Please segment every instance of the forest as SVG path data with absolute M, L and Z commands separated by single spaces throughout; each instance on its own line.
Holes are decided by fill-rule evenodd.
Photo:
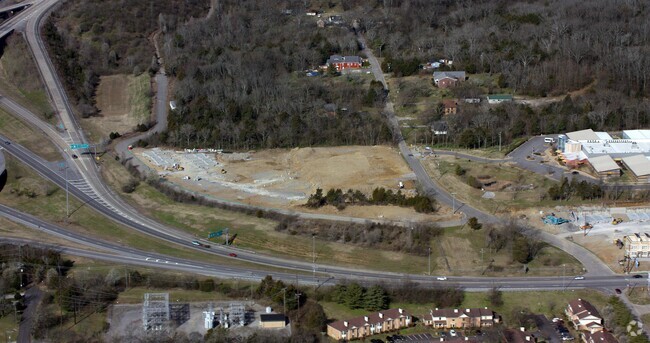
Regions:
M 392 136 L 379 110 L 383 103 L 375 101 L 372 79 L 361 74 L 354 75 L 307 77 L 303 71 L 323 65 L 331 54 L 358 54 L 358 45 L 355 35 L 347 28 L 318 28 L 314 19 L 282 14 L 282 4 L 270 5 L 267 1 L 253 0 L 237 1 L 222 0 L 211 18 L 186 24 L 174 34 L 165 36 L 164 50 L 167 72 L 178 78 L 174 96 L 180 108 L 170 113 L 168 132 L 160 141 L 176 146 L 208 146 L 237 149 L 356 144 L 372 145 L 387 142 Z
M 454 60 L 453 68 L 496 80 L 477 93 L 503 92 L 542 99 L 557 96 L 561 100 L 536 106 L 505 104 L 496 107 L 462 106 L 458 115 L 442 118 L 438 106 L 418 110 L 423 125 L 445 120 L 452 143 L 473 148 L 495 145 L 501 132 L 504 145 L 518 137 L 588 128 L 612 131 L 650 126 L 650 100 L 649 7 L 642 0 L 603 0 L 587 2 L 576 0 L 515 1 L 387 0 L 309 1 L 289 0 L 269 3 L 261 0 L 219 0 L 208 19 L 208 1 L 193 0 L 156 2 L 73 0 L 54 13 L 44 30 L 60 71 L 81 115 L 94 115 L 93 97 L 98 75 L 156 70 L 152 42 L 146 38 L 154 31 L 161 29 L 162 52 L 168 73 L 176 78 L 173 96 L 180 106 L 169 114 L 169 130 L 149 143 L 189 147 L 209 146 L 237 149 L 350 144 L 377 144 L 390 142 L 390 132 L 382 115 L 383 100 L 369 76 L 353 75 L 306 77 L 305 71 L 323 64 L 330 54 L 360 55 L 356 34 L 363 34 L 374 53 L 392 66 L 393 76 L 422 73 L 415 65 L 442 58 Z M 314 17 L 304 16 L 305 10 L 322 10 L 325 15 L 340 14 L 346 25 L 319 28 Z M 478 92 L 470 87 L 454 90 L 454 96 Z M 421 87 L 410 92 L 426 93 Z M 112 15 L 120 10 L 124 15 Z

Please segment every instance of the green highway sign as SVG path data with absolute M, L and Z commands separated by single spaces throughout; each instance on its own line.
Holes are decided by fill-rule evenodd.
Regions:
M 89 144 L 70 144 L 70 149 L 74 150 L 81 149 L 87 149 L 89 148 Z
M 218 237 L 222 235 L 223 234 L 223 230 L 219 230 L 221 231 L 214 232 L 210 232 L 208 236 L 209 239 L 214 237 Z

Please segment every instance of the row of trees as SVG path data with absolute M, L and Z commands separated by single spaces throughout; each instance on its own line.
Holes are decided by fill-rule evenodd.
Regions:
M 389 308 L 389 300 L 387 292 L 380 286 L 376 285 L 369 288 L 365 288 L 356 283 L 352 283 L 347 285 L 341 284 L 335 286 L 330 297 L 337 303 L 346 305 L 349 309 L 358 309 L 362 308 L 369 311 L 377 311 Z
M 386 250 L 403 252 L 421 256 L 427 256 L 431 240 L 442 235 L 443 230 L 431 224 L 415 223 L 408 227 L 384 224 L 370 223 L 362 224 L 299 219 L 295 218 L 284 218 L 274 229 L 279 232 L 285 232 L 293 235 L 316 236 L 322 240 L 375 248 Z
M 348 204 L 363 205 L 394 205 L 408 207 L 413 207 L 417 212 L 430 213 L 435 211 L 435 202 L 426 196 L 420 195 L 416 195 L 412 197 L 407 197 L 399 190 L 395 192 L 386 189 L 382 187 L 374 188 L 370 199 L 362 192 L 358 190 L 354 191 L 351 189 L 344 193 L 341 189 L 330 189 L 324 196 L 322 189 L 318 188 L 315 193 L 310 196 L 306 204 L 307 207 L 318 208 L 327 205 L 333 206 L 340 210 L 344 209 Z
M 584 181 L 576 181 L 576 178 L 569 181 L 563 177 L 559 184 L 555 184 L 549 188 L 548 193 L 549 197 L 553 200 L 569 200 L 575 196 L 581 198 L 582 200 L 591 199 L 602 198 L 604 193 L 600 185 Z

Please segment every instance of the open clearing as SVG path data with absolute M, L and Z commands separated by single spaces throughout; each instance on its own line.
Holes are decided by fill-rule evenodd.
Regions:
M 93 133 L 103 136 L 107 136 L 112 132 L 117 132 L 123 134 L 132 131 L 137 125 L 149 122 L 151 114 L 151 98 L 150 77 L 145 72 L 139 76 L 120 74 L 116 75 L 102 76 L 96 92 L 96 103 L 100 116 L 87 118 L 83 119 L 84 124 L 91 126 Z
M 296 148 L 290 150 L 278 149 L 244 153 L 210 153 L 180 152 L 158 149 L 136 149 L 135 154 L 151 168 L 167 179 L 188 189 L 216 197 L 259 206 L 282 208 L 312 212 L 303 206 L 310 195 L 320 188 L 327 192 L 330 188 L 353 189 L 369 194 L 378 186 L 397 191 L 399 182 L 403 182 L 405 187 L 402 191 L 409 195 L 415 195 L 415 177 L 397 151 L 388 146 L 352 146 L 348 147 Z M 444 214 L 430 215 L 418 214 L 413 209 L 393 206 L 350 206 L 343 211 L 339 211 L 332 207 L 325 207 L 316 211 L 320 213 L 342 214 L 364 218 L 371 218 L 423 220 L 450 220 L 455 218 Z M 181 168 L 173 167 L 179 164 Z

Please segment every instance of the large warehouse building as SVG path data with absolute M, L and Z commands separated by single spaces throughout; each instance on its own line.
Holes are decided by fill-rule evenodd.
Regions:
M 581 164 L 588 164 L 596 174 L 604 178 L 619 175 L 621 169 L 617 162 L 619 162 L 629 170 L 632 177 L 639 182 L 650 182 L 650 135 L 650 130 L 631 130 L 623 131 L 619 140 L 604 132 L 595 132 L 590 129 L 572 132 L 558 136 L 558 148 L 561 152 L 561 156 L 564 162 L 569 166 L 575 167 Z

